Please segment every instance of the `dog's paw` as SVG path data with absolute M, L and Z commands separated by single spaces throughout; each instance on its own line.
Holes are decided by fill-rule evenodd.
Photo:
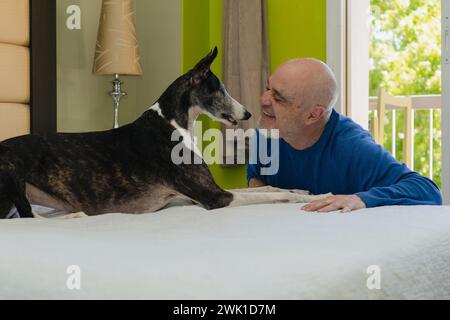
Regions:
M 304 190 L 300 190 L 292 189 L 293 190 L 287 189 L 283 189 L 270 186 L 264 186 L 262 187 L 253 188 L 241 189 L 231 190 L 229 191 L 236 192 L 265 192 L 265 193 L 269 192 L 282 193 L 287 193 L 285 192 L 291 193 L 305 195 L 310 195 L 310 192 Z
M 291 190 L 293 191 L 289 191 L 289 201 L 286 202 L 297 203 L 309 203 L 326 198 L 332 195 L 333 194 L 319 195 L 313 195 L 308 192 L 298 190 L 298 192 L 294 192 L 297 190 Z
M 60 216 L 54 219 L 62 220 L 77 219 L 88 217 L 84 212 L 76 212 L 78 213 L 73 213 L 65 215 Z
M 315 195 L 310 195 L 309 198 L 310 196 L 310 201 L 307 201 L 309 202 L 307 203 L 312 202 L 328 198 L 334 195 L 331 193 L 327 193 L 329 194 Z
M 292 189 L 294 190 L 289 190 L 290 194 L 291 193 L 302 195 L 313 195 L 308 191 L 304 190 Z

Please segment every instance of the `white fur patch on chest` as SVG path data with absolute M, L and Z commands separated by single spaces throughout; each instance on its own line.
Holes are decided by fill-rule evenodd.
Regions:
M 173 119 L 170 123 L 178 132 L 183 138 L 183 143 L 187 149 L 191 150 L 192 151 L 198 156 L 201 158 L 203 158 L 201 153 L 196 144 L 190 132 L 187 130 L 183 128 L 174 120 Z
M 159 103 L 154 104 L 153 106 L 149 107 L 148 111 L 149 110 L 151 110 L 157 112 L 160 117 L 165 118 L 160 107 Z

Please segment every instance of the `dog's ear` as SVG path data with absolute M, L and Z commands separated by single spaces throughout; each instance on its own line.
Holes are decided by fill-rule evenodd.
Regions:
M 196 65 L 192 71 L 191 78 L 191 83 L 194 84 L 198 84 L 200 83 L 207 78 L 209 72 L 212 64 L 217 57 L 218 53 L 218 50 L 217 45 L 213 50 Z
M 218 50 L 217 46 L 205 57 L 195 66 L 194 70 L 198 70 L 209 69 L 216 58 L 218 54 Z

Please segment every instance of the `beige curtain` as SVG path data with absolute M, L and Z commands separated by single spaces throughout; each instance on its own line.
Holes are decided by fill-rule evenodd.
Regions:
M 249 121 L 241 122 L 239 127 L 246 129 L 257 127 L 261 115 L 259 99 L 265 88 L 269 73 L 270 63 L 268 33 L 267 12 L 267 7 L 266 0 L 223 0 L 223 15 L 224 29 L 223 40 L 224 51 L 223 62 L 223 79 L 228 91 L 232 96 L 246 107 L 254 115 Z M 224 152 L 225 160 L 227 155 L 226 148 L 236 148 L 235 141 L 226 141 Z

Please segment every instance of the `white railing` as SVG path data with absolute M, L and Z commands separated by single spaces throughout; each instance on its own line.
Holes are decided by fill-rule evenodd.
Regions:
M 442 100 L 441 95 L 419 95 L 417 96 L 411 96 L 412 100 L 412 106 L 413 110 L 424 110 L 437 109 L 441 109 L 442 105 Z M 369 110 L 376 110 L 377 106 L 378 98 L 376 97 L 369 97 Z M 391 110 L 398 109 L 393 106 L 387 105 L 386 109 Z
M 414 170 L 414 143 L 415 129 L 414 118 L 415 111 L 422 110 L 429 110 L 429 119 L 430 123 L 429 128 L 429 176 L 431 180 L 433 177 L 434 149 L 434 131 L 435 127 L 434 120 L 434 110 L 442 108 L 442 99 L 440 95 L 420 95 L 418 96 L 411 96 L 412 100 L 412 115 L 411 119 L 412 123 L 411 128 L 411 132 L 406 132 L 407 136 L 410 133 L 412 142 L 411 145 L 412 162 L 411 166 Z M 386 105 L 386 110 L 393 110 L 392 137 L 393 137 L 392 141 L 391 152 L 395 157 L 397 150 L 396 139 L 397 135 L 396 114 L 397 110 L 402 109 L 398 107 L 390 105 Z M 378 97 L 369 97 L 369 110 L 375 113 L 377 112 L 378 101 Z

